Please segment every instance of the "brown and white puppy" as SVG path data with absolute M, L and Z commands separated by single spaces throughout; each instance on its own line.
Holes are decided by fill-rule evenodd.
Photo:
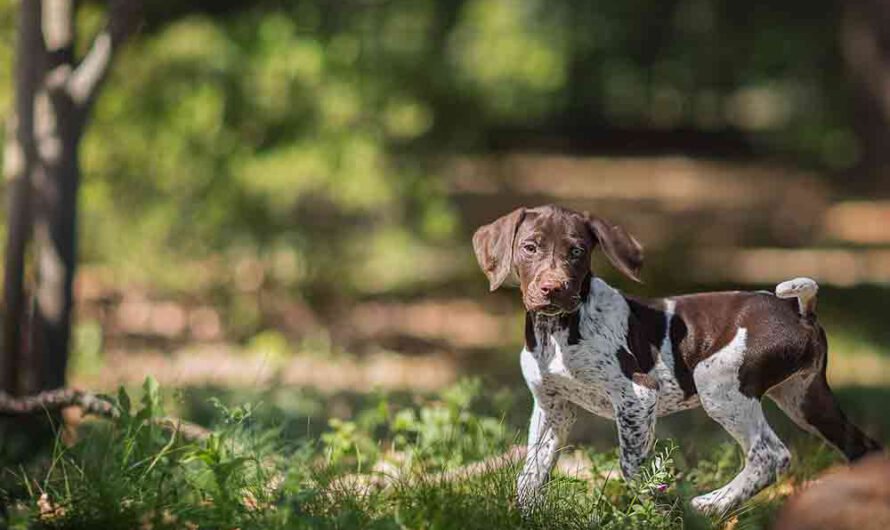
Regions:
M 738 441 L 747 456 L 744 469 L 726 486 L 693 499 L 693 506 L 704 513 L 723 514 L 770 484 L 789 466 L 790 453 L 764 419 L 760 399 L 768 394 L 799 426 L 824 438 L 851 460 L 881 447 L 847 420 L 830 390 L 825 377 L 827 342 L 813 312 L 817 287 L 814 281 L 802 277 L 779 285 L 775 293 L 738 291 L 695 294 L 648 300 L 624 295 L 590 273 L 590 254 L 599 247 L 617 269 L 637 282 L 644 255 L 638 242 L 622 228 L 597 217 L 554 206 L 534 208 L 520 208 L 477 230 L 472 240 L 477 259 L 493 290 L 505 284 L 519 285 L 527 312 L 525 346 L 521 354 L 522 372 L 536 402 L 530 422 L 527 459 L 518 480 L 518 502 L 528 509 L 547 479 L 576 416 L 577 407 L 617 421 L 622 471 L 626 478 L 634 477 L 652 446 L 656 417 L 700 405 Z

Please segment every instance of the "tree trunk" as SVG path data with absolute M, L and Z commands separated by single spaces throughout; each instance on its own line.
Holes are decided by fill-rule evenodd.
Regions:
M 7 125 L 7 137 L 4 155 L 4 170 L 7 180 L 7 238 L 4 277 L 4 327 L 3 348 L 0 352 L 0 389 L 15 395 L 25 391 L 22 379 L 23 357 L 22 331 L 25 321 L 25 302 L 24 279 L 26 246 L 31 230 L 31 174 L 38 158 L 34 132 L 34 99 L 41 83 L 45 56 L 41 31 L 42 12 L 40 2 L 33 0 L 24 0 L 20 8 L 15 71 L 15 101 L 14 112 Z
M 37 284 L 33 299 L 31 330 L 32 364 L 30 372 L 38 378 L 32 382 L 30 391 L 58 388 L 64 385 L 73 301 L 73 281 L 76 265 L 76 210 L 79 175 L 77 148 L 80 137 L 79 118 L 68 98 L 60 95 L 46 109 L 44 118 L 56 125 L 44 138 L 43 142 L 52 142 L 54 148 L 58 148 L 58 155 L 44 159 L 43 170 L 35 184 L 33 233 L 37 262 Z
M 43 26 L 48 60 L 45 86 L 37 96 L 35 108 L 35 132 L 40 160 L 37 170 L 32 177 L 34 195 L 33 233 L 37 263 L 36 272 L 37 283 L 32 301 L 31 344 L 29 393 L 64 386 L 67 362 L 75 268 L 76 205 L 79 176 L 77 150 L 82 131 L 83 118 L 66 86 L 73 65 L 74 21 L 75 0 L 44 0 Z
M 78 147 L 89 114 L 116 50 L 133 29 L 140 4 L 134 0 L 110 0 L 107 26 L 94 40 L 90 50 L 78 64 L 74 57 L 76 0 L 21 0 L 16 80 L 16 107 L 6 152 L 6 171 L 9 181 L 8 233 L 4 290 L 5 313 L 3 349 L 0 359 L 0 389 L 13 394 L 30 393 L 64 386 L 68 355 L 76 257 L 76 220 L 77 192 L 80 178 Z M 36 259 L 36 285 L 30 307 L 25 302 L 24 275 L 27 242 L 33 234 Z M 26 317 L 28 310 L 33 315 L 28 326 Z

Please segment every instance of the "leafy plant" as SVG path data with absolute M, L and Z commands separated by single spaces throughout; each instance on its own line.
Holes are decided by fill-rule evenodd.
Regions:
M 217 427 L 204 439 L 185 439 L 159 422 L 165 411 L 162 393 L 156 382 L 147 378 L 138 401 L 122 388 L 113 400 L 119 415 L 111 421 L 88 421 L 82 426 L 78 442 L 70 448 L 59 442 L 39 467 L 20 468 L 15 475 L 18 488 L 1 490 L 4 506 L 2 525 L 11 528 L 239 528 L 243 529 L 340 528 L 396 529 L 589 528 L 613 530 L 628 528 L 711 528 L 724 524 L 690 514 L 686 501 L 699 490 L 718 485 L 736 470 L 739 455 L 732 445 L 719 446 L 684 475 L 677 471 L 677 451 L 672 442 L 660 443 L 636 479 L 628 483 L 619 477 L 617 452 L 580 451 L 590 458 L 582 477 L 557 473 L 544 489 L 541 503 L 530 513 L 524 513 L 514 503 L 519 462 L 507 464 L 490 457 L 500 455 L 516 435 L 496 418 L 473 411 L 488 407 L 478 380 L 465 380 L 431 398 L 400 408 L 385 394 L 349 419 L 334 421 L 318 442 L 284 443 L 277 427 L 260 424 L 257 406 L 247 403 L 231 406 L 211 398 Z M 788 491 L 784 482 L 732 514 L 738 528 L 765 528 Z M 399 454 L 399 473 L 380 481 L 379 464 L 392 462 Z M 461 466 L 481 461 L 488 463 L 470 468 Z
M 418 409 L 405 409 L 398 412 L 393 418 L 389 426 L 394 436 L 392 445 L 394 450 L 407 452 L 410 458 L 428 469 L 442 469 L 456 466 L 505 450 L 511 439 L 502 421 L 498 418 L 473 414 L 469 408 L 480 395 L 481 385 L 480 379 L 465 379 L 442 392 L 441 400 L 426 404 Z

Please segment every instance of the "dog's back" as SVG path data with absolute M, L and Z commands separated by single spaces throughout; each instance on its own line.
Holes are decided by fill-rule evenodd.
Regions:
M 744 330 L 746 337 L 745 357 L 739 367 L 740 391 L 747 396 L 759 398 L 769 389 L 800 370 L 817 366 L 825 350 L 822 331 L 812 314 L 805 317 L 799 314 L 797 300 L 784 299 L 765 292 L 746 292 L 742 291 L 693 294 L 671 298 L 675 303 L 670 335 L 674 351 L 679 353 L 689 370 L 693 371 L 698 364 L 729 344 L 740 330 Z

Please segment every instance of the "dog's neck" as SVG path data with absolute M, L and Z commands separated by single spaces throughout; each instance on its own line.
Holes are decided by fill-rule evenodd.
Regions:
M 566 313 L 554 316 L 531 312 L 526 312 L 525 339 L 526 349 L 531 352 L 539 352 L 550 345 L 554 337 L 558 343 L 575 344 L 580 340 L 580 321 L 582 317 L 583 303 L 581 308 L 572 313 Z
M 581 303 L 575 312 L 556 315 L 547 315 L 535 312 L 526 312 L 525 339 L 525 347 L 531 352 L 541 351 L 553 342 L 554 338 L 561 345 L 575 345 L 583 338 L 589 338 L 603 332 L 626 334 L 626 321 L 615 320 L 622 311 L 616 311 L 617 306 L 626 305 L 626 301 L 623 295 L 600 278 L 590 275 L 582 282 Z

